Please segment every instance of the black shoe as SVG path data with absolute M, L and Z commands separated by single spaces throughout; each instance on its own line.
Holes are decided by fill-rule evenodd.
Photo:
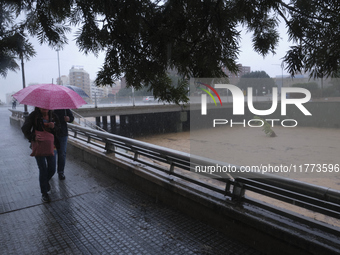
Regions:
M 42 202 L 47 203 L 51 202 L 50 201 L 50 198 L 48 194 L 46 193 L 44 194 L 42 194 Z
M 59 176 L 59 180 L 65 180 L 65 176 L 64 173 L 59 173 L 58 176 Z

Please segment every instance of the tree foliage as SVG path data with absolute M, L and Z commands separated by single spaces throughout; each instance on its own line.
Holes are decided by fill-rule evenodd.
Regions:
M 288 29 L 289 39 L 297 44 L 292 46 L 283 59 L 288 65 L 288 71 L 293 74 L 300 72 L 309 72 L 313 78 L 321 78 L 331 76 L 335 76 L 339 73 L 340 47 L 340 2 L 335 0 L 325 1 L 316 0 L 312 1 L 304 0 L 292 0 L 289 5 L 283 3 L 282 5 L 290 17 L 285 19 Z
M 258 95 L 267 94 L 269 90 L 271 93 L 273 87 L 275 86 L 275 82 L 266 72 L 262 71 L 255 71 L 250 73 L 249 73 L 242 76 L 237 86 L 246 91 L 248 87 L 252 87 L 253 89 L 253 93 L 256 93 L 257 90 Z
M 24 27 L 14 24 L 16 9 L 14 5 L 1 2 L 0 5 L 1 9 L 0 10 L 0 76 L 5 77 L 7 76 L 8 71 L 17 71 L 19 68 L 16 58 L 20 58 L 29 60 L 31 57 L 35 56 L 35 52 L 31 43 L 29 43 L 24 32 Z
M 284 59 L 291 75 L 303 71 L 307 71 L 318 77 L 332 75 L 339 72 L 340 46 L 339 33 L 340 11 L 338 1 L 302 0 L 292 0 L 288 3 L 280 0 L 205 0 L 201 1 L 193 0 L 85 0 L 3 0 L 1 6 L 0 25 L 11 34 L 19 27 L 31 36 L 36 36 L 41 43 L 47 43 L 52 47 L 60 47 L 67 42 L 66 33 L 75 25 L 79 27 L 76 36 L 76 42 L 80 50 L 87 54 L 105 52 L 105 60 L 95 80 L 97 85 L 108 85 L 125 75 L 128 86 L 133 86 L 138 89 L 149 85 L 155 96 L 164 101 L 182 102 L 187 100 L 187 78 L 192 77 L 225 77 L 220 67 L 225 66 L 231 71 L 238 72 L 237 61 L 239 50 L 240 35 L 239 26 L 252 33 L 253 50 L 264 56 L 275 52 L 279 39 L 277 28 L 279 18 L 283 19 L 287 26 L 290 39 L 294 45 L 290 49 Z M 4 52 L 11 53 L 12 48 L 2 48 L 7 38 L 1 28 L 0 41 L 2 75 L 16 68 L 14 59 L 6 59 Z M 15 15 L 24 15 L 24 19 L 17 24 L 11 24 L 2 17 L 8 17 L 8 13 Z M 176 70 L 181 78 L 175 86 L 169 77 L 168 70 Z

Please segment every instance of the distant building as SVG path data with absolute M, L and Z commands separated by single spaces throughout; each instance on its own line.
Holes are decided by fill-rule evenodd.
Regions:
M 91 97 L 93 101 L 96 97 L 97 99 L 101 98 L 104 98 L 108 96 L 110 88 L 106 87 L 108 86 L 100 87 L 96 86 L 93 81 L 92 83 L 91 81 Z
M 237 73 L 232 73 L 234 72 L 229 71 L 227 67 L 222 67 L 223 72 L 228 75 L 229 79 L 229 82 L 232 84 L 237 84 L 241 77 L 246 74 L 251 72 L 251 67 L 249 66 L 242 66 L 242 64 L 238 64 L 239 70 Z
M 63 75 L 59 78 L 58 76 L 57 80 L 57 84 L 61 85 L 65 85 L 69 84 L 69 77 L 67 75 Z
M 69 84 L 75 86 L 79 87 L 84 90 L 86 94 L 91 95 L 91 87 L 89 73 L 88 73 L 81 67 L 76 69 L 74 65 L 69 71 Z

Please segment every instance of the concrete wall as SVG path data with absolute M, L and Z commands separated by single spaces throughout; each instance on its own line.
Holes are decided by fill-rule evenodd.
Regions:
M 21 118 L 19 118 L 15 116 L 10 116 L 10 123 L 13 127 L 14 126 L 18 128 L 21 128 L 24 123 L 24 120 Z
M 175 132 L 180 132 L 184 131 L 189 126 L 184 123 L 189 123 L 188 114 L 184 111 L 179 112 L 175 112 L 153 113 L 137 114 L 125 115 L 120 115 L 120 121 L 119 125 L 116 123 L 111 122 L 111 128 L 110 132 L 116 134 L 130 137 L 164 133 Z

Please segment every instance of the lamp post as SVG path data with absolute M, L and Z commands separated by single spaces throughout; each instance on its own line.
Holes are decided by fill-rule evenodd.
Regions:
M 60 72 L 60 68 L 59 53 L 59 48 L 55 51 L 57 51 L 58 65 L 58 72 L 59 76 L 58 81 L 58 85 L 61 85 L 61 79 Z
M 23 32 L 19 32 L 20 37 L 19 46 L 20 44 L 19 52 L 19 56 L 21 60 L 22 79 L 23 84 L 23 88 L 26 88 L 25 80 L 24 63 L 24 41 L 25 39 L 23 34 L 21 33 Z M 28 111 L 26 103 L 24 106 L 24 111 L 23 116 L 26 120 L 27 115 L 28 117 Z
M 21 52 L 20 56 L 21 60 L 22 76 L 23 88 L 25 88 L 26 87 L 25 82 L 24 64 L 23 58 L 23 54 Z M 24 113 L 23 115 L 26 120 L 27 115 L 28 117 L 28 111 L 26 103 L 24 106 Z

